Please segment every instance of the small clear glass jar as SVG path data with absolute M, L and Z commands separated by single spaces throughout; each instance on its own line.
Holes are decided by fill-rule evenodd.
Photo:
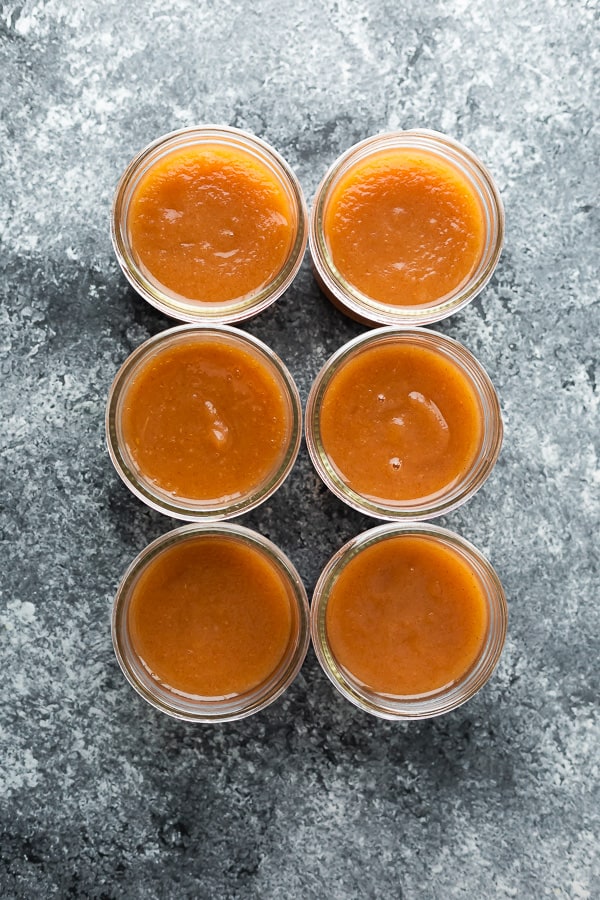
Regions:
M 507 603 L 502 585 L 493 567 L 474 546 L 458 535 L 444 528 L 427 524 L 410 525 L 393 523 L 382 525 L 365 532 L 352 539 L 335 554 L 325 567 L 316 585 L 311 606 L 311 638 L 317 657 L 326 675 L 341 694 L 357 707 L 380 718 L 392 720 L 423 719 L 438 716 L 454 710 L 468 700 L 485 685 L 496 667 L 505 641 L 508 619 Z M 328 640 L 326 624 L 327 604 L 334 584 L 346 565 L 360 553 L 373 545 L 402 535 L 427 538 L 444 546 L 458 554 L 478 579 L 483 589 L 487 611 L 487 626 L 483 643 L 476 659 L 458 680 L 430 693 L 413 696 L 395 696 L 376 693 L 360 682 L 336 660 Z
M 301 264 L 307 241 L 307 208 L 299 181 L 285 160 L 267 143 L 252 135 L 231 127 L 209 125 L 182 129 L 160 137 L 137 154 L 126 168 L 117 185 L 112 208 L 111 235 L 115 254 L 125 276 L 135 291 L 151 304 L 168 316 L 183 322 L 213 324 L 233 323 L 242 321 L 257 315 L 277 300 L 291 284 Z M 152 167 L 176 150 L 184 149 L 219 146 L 232 150 L 238 149 L 250 155 L 265 166 L 288 200 L 293 217 L 293 239 L 283 265 L 268 283 L 245 295 L 223 302 L 205 302 L 187 298 L 170 290 L 151 275 L 136 254 L 128 224 L 129 212 L 133 196 L 141 180 Z
M 494 179 L 478 157 L 467 148 L 445 135 L 431 130 L 417 129 L 373 136 L 353 146 L 336 160 L 327 172 L 317 189 L 311 211 L 309 243 L 314 273 L 322 290 L 335 305 L 349 316 L 367 325 L 426 325 L 444 319 L 462 308 L 481 292 L 493 274 L 501 253 L 504 236 L 504 214 L 502 202 Z M 421 151 L 436 157 L 459 172 L 472 189 L 480 204 L 483 218 L 484 244 L 480 258 L 467 280 L 448 293 L 425 305 L 405 305 L 387 304 L 371 298 L 345 279 L 336 267 L 328 246 L 325 225 L 325 213 L 332 193 L 342 177 L 355 165 L 383 151 L 396 149 Z
M 461 506 L 481 487 L 489 476 L 496 462 L 502 445 L 503 427 L 499 401 L 491 380 L 477 359 L 457 341 L 426 328 L 402 328 L 386 327 L 367 332 L 348 342 L 332 355 L 318 374 L 311 388 L 306 406 L 305 431 L 308 451 L 317 472 L 329 489 L 340 499 L 359 512 L 383 520 L 419 521 L 443 515 Z M 388 500 L 359 493 L 345 480 L 327 453 L 323 444 L 320 424 L 321 408 L 327 389 L 333 378 L 347 362 L 369 348 L 388 344 L 410 345 L 431 349 L 456 366 L 470 384 L 478 403 L 481 419 L 481 439 L 477 454 L 469 467 L 460 478 L 434 494 L 412 500 Z
M 179 325 L 158 334 L 146 341 L 129 356 L 116 375 L 108 395 L 105 424 L 108 451 L 116 471 L 132 493 L 153 509 L 177 519 L 191 522 L 224 520 L 238 516 L 260 505 L 280 487 L 290 472 L 298 455 L 302 433 L 302 407 L 297 387 L 289 371 L 279 357 L 264 343 L 250 334 L 229 326 L 213 326 Z M 277 467 L 258 483 L 241 495 L 214 500 L 181 497 L 163 489 L 144 473 L 136 463 L 123 435 L 123 411 L 129 389 L 137 376 L 153 358 L 179 344 L 185 344 L 194 339 L 223 342 L 248 354 L 259 362 L 275 380 L 285 404 L 289 424 L 286 444 Z
M 208 525 L 185 525 L 157 538 L 138 555 L 125 572 L 115 597 L 112 615 L 112 638 L 116 657 L 125 677 L 141 697 L 157 709 L 177 719 L 203 723 L 232 721 L 246 717 L 263 709 L 275 701 L 288 688 L 299 672 L 306 655 L 310 638 L 309 609 L 305 588 L 295 567 L 279 548 L 261 535 L 247 528 L 227 523 Z M 269 677 L 255 688 L 246 692 L 223 698 L 199 697 L 172 689 L 155 678 L 135 651 L 130 634 L 129 612 L 134 590 L 149 565 L 163 553 L 188 541 L 213 537 L 223 538 L 240 543 L 262 555 L 281 577 L 288 591 L 291 611 L 291 630 L 284 656 Z

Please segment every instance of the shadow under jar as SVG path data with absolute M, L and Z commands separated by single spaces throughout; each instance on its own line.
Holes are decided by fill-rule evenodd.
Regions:
M 327 564 L 316 586 L 311 607 L 311 636 L 319 662 L 336 689 L 354 705 L 382 719 L 423 719 L 447 713 L 471 698 L 489 679 L 499 659 L 505 639 L 508 615 L 504 590 L 492 566 L 474 546 L 450 531 L 431 525 L 386 524 L 363 533 L 346 544 Z
M 315 277 L 330 300 L 350 316 L 368 325 L 424 325 L 438 321 L 461 309 L 483 289 L 496 267 L 503 246 L 504 214 L 499 192 L 489 171 L 470 150 L 443 134 L 423 129 L 377 135 L 353 146 L 333 164 L 318 187 L 311 213 L 309 242 Z
M 306 411 L 306 437 L 309 454 L 319 475 L 334 494 L 356 510 L 380 519 L 413 521 L 440 516 L 460 506 L 480 488 L 493 469 L 501 447 L 503 430 L 498 398 L 489 377 L 474 356 L 457 341 L 423 328 L 381 328 L 360 336 L 340 348 L 323 367 L 310 390 Z
M 300 184 L 285 160 L 270 146 L 252 135 L 230 127 L 209 126 L 188 128 L 163 136 L 141 151 L 128 165 L 117 186 L 113 207 L 111 235 L 118 262 L 132 287 L 151 304 L 179 321 L 199 323 L 234 323 L 256 315 L 278 299 L 291 283 L 301 263 L 307 242 L 307 209 Z
M 286 690 L 301 668 L 309 642 L 309 611 L 305 589 L 293 564 L 273 543 L 247 528 L 229 524 L 183 526 L 160 537 L 142 551 L 127 570 L 115 596 L 112 620 L 113 645 L 120 667 L 129 682 L 146 701 L 169 716 L 196 722 L 222 722 L 243 718 L 268 706 Z
M 278 356 L 257 338 L 229 326 L 205 327 L 181 324 L 148 340 L 130 355 L 115 377 L 108 399 L 106 417 L 107 444 L 114 467 L 129 489 L 150 507 L 175 518 L 191 521 L 228 519 L 260 505 L 279 488 L 293 467 L 301 440 L 301 403 L 294 380 Z

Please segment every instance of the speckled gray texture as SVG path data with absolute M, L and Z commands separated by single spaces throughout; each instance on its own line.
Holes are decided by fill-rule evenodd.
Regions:
M 472 0 L 198 2 L 0 2 L 0 190 L 2 537 L 0 764 L 1 897 L 332 899 L 595 898 L 600 897 L 598 761 L 599 506 L 598 427 L 598 5 L 591 2 Z M 297 170 L 309 199 L 326 167 L 353 142 L 379 131 L 417 125 L 442 130 L 465 142 L 487 162 L 500 186 L 507 212 L 507 242 L 497 273 L 479 300 L 438 328 L 465 343 L 484 363 L 499 390 L 506 423 L 505 445 L 497 469 L 478 496 L 442 522 L 476 543 L 492 560 L 505 584 L 510 606 L 510 632 L 498 673 L 474 700 L 443 719 L 405 725 L 381 722 L 356 710 L 335 693 L 311 654 L 285 698 L 254 718 L 222 727 L 193 727 L 164 717 L 138 698 L 121 676 L 110 645 L 109 621 L 113 594 L 123 569 L 146 543 L 176 524 L 142 507 L 113 473 L 104 445 L 103 418 L 106 394 L 117 367 L 139 342 L 171 324 L 129 290 L 111 252 L 108 222 L 113 187 L 130 156 L 163 132 L 205 121 L 250 129 L 273 144 Z M 324 563 L 345 540 L 374 523 L 347 509 L 320 485 L 303 450 L 291 478 L 271 501 L 242 520 L 285 548 L 311 590 Z M 247 326 L 287 360 L 305 399 L 312 379 L 331 351 L 362 329 L 334 310 L 320 294 L 306 264 L 283 300 Z

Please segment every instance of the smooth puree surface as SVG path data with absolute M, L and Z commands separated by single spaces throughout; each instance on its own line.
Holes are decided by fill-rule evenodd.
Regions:
M 483 252 L 485 237 L 485 223 L 481 204 L 474 190 L 459 170 L 434 154 L 414 149 L 392 149 L 377 152 L 351 166 L 333 186 L 324 214 L 324 235 L 334 266 L 348 283 L 375 301 L 396 306 L 416 306 L 432 304 L 464 284 L 475 270 Z
M 249 691 L 262 683 L 275 671 L 287 650 L 292 628 L 292 609 L 289 589 L 281 573 L 263 552 L 236 539 L 219 536 L 196 536 L 162 551 L 145 569 L 133 589 L 128 615 L 129 632 L 133 650 L 147 670 L 164 686 L 189 695 L 210 698 L 223 698 Z
M 436 494 L 456 482 L 472 465 L 482 441 L 482 413 L 473 387 L 463 372 L 447 357 L 428 347 L 397 341 L 367 346 L 341 364 L 326 388 L 322 399 L 319 420 L 320 436 L 325 453 L 343 481 L 355 492 L 375 500 L 395 502 L 419 500 Z
M 218 337 L 195 335 L 163 346 L 143 364 L 124 393 L 121 418 L 123 439 L 132 460 L 143 476 L 161 489 L 179 498 L 214 503 L 230 501 L 253 492 L 278 470 L 286 454 L 291 432 L 291 415 L 283 388 L 272 367 L 252 351 Z
M 201 302 L 222 303 L 243 298 L 263 288 L 279 273 L 285 263 L 295 238 L 295 214 L 288 194 L 275 174 L 265 163 L 241 148 L 200 144 L 170 152 L 151 166 L 136 186 L 129 206 L 127 226 L 132 253 L 137 263 L 167 290 L 188 299 Z
M 414 696 L 435 691 L 460 679 L 477 659 L 485 638 L 488 618 L 484 589 L 477 575 L 456 551 L 430 538 L 406 535 L 391 537 L 367 547 L 355 555 L 343 569 L 331 588 L 326 611 L 326 630 L 328 643 L 338 664 L 363 685 L 378 693 L 396 696 Z

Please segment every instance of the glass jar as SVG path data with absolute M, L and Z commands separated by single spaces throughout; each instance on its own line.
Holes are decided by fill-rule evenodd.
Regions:
M 234 128 L 221 126 L 204 126 L 186 128 L 160 137 L 136 155 L 126 168 L 117 186 L 112 209 L 111 237 L 118 262 L 129 283 L 147 301 L 167 315 L 184 322 L 209 324 L 239 322 L 260 313 L 279 298 L 292 282 L 301 264 L 307 241 L 307 210 L 300 183 L 287 163 L 273 148 L 259 138 Z M 259 284 L 240 296 L 232 296 L 218 302 L 185 296 L 168 287 L 152 274 L 137 252 L 131 229 L 130 214 L 136 193 L 147 174 L 174 153 L 190 151 L 211 151 L 215 149 L 255 161 L 272 181 L 270 187 L 279 191 L 289 207 L 291 233 L 285 257 L 277 271 L 271 273 L 267 282 Z M 222 234 L 234 235 L 232 229 L 244 226 L 233 213 L 224 217 Z M 236 250 L 226 246 L 217 254 L 225 259 Z M 164 209 L 174 222 L 181 212 L 176 209 Z M 221 206 L 217 212 L 226 211 L 226 206 Z M 259 234 L 257 240 L 262 241 L 264 236 Z M 210 202 L 217 203 L 213 195 Z M 260 202 L 260 190 L 256 202 Z
M 490 474 L 497 460 L 502 443 L 503 427 L 498 397 L 489 376 L 471 353 L 457 341 L 428 329 L 385 327 L 368 332 L 348 342 L 330 357 L 315 379 L 307 400 L 305 428 L 308 451 L 318 474 L 330 490 L 340 499 L 359 512 L 384 520 L 418 521 L 443 515 L 461 506 L 481 487 Z M 435 493 L 407 500 L 395 500 L 366 493 L 354 488 L 338 467 L 324 445 L 321 425 L 323 402 L 332 381 L 347 365 L 369 350 L 384 347 L 413 347 L 433 351 L 444 364 L 451 364 L 465 381 L 472 393 L 480 421 L 478 445 L 474 454 L 460 475 Z M 377 449 L 376 445 L 361 445 L 360 451 L 366 460 Z M 349 421 L 340 426 L 340 431 L 349 434 L 354 422 Z M 399 466 L 401 459 L 390 460 Z M 360 410 L 354 416 L 360 418 Z
M 316 585 L 311 606 L 311 637 L 316 654 L 324 671 L 337 690 L 354 705 L 378 717 L 392 720 L 429 718 L 449 712 L 470 699 L 489 679 L 499 659 L 505 640 L 508 616 L 505 594 L 498 576 L 490 564 L 473 545 L 449 530 L 427 524 L 411 525 L 394 523 L 382 525 L 361 534 L 350 541 L 335 554 L 324 569 Z M 460 677 L 438 689 L 417 695 L 397 696 L 376 692 L 365 685 L 337 660 L 332 650 L 327 628 L 327 609 L 332 590 L 347 565 L 368 549 L 399 537 L 423 538 L 453 552 L 466 564 L 481 588 L 486 614 L 486 624 L 482 643 L 474 660 Z
M 298 390 L 292 377 L 285 365 L 267 345 L 249 334 L 229 326 L 213 326 L 180 325 L 160 333 L 146 341 L 129 356 L 115 377 L 108 396 L 106 415 L 106 433 L 108 450 L 116 471 L 130 490 L 147 505 L 164 514 L 186 521 L 214 521 L 235 517 L 260 505 L 280 487 L 292 469 L 300 446 L 302 427 L 302 410 Z M 200 348 L 206 343 L 238 350 L 256 366 L 260 367 L 273 385 L 286 422 L 286 431 L 278 456 L 274 457 L 273 466 L 260 476 L 259 481 L 247 481 L 250 486 L 226 495 L 207 499 L 182 495 L 162 486 L 138 464 L 132 446 L 128 445 L 124 432 L 124 418 L 128 397 L 139 376 L 149 371 L 148 367 L 178 347 L 193 346 L 196 342 Z M 202 405 L 207 405 L 213 416 L 218 415 L 208 399 L 199 397 L 197 415 L 207 415 Z M 193 458 L 193 465 L 202 470 L 203 458 Z M 230 422 L 231 430 L 235 438 L 235 423 Z
M 309 610 L 305 588 L 293 564 L 272 542 L 247 528 L 231 524 L 186 525 L 157 538 L 141 552 L 127 569 L 117 591 L 112 612 L 112 638 L 117 659 L 126 678 L 139 695 L 157 709 L 175 718 L 195 722 L 222 722 L 240 719 L 262 710 L 273 702 L 289 687 L 301 668 L 309 644 Z M 286 647 L 277 665 L 258 685 L 241 692 L 231 692 L 224 696 L 199 696 L 171 687 L 158 677 L 136 650 L 135 629 L 132 625 L 131 610 L 138 587 L 154 563 L 163 561 L 166 554 L 179 549 L 188 542 L 203 542 L 214 538 L 238 545 L 258 555 L 285 587 L 290 609 L 290 627 Z
M 493 274 L 501 252 L 504 234 L 504 212 L 498 189 L 490 173 L 483 164 L 470 150 L 447 136 L 434 131 L 417 129 L 373 136 L 353 146 L 336 160 L 325 175 L 317 190 L 311 212 L 309 242 L 314 272 L 321 289 L 335 305 L 348 315 L 368 325 L 426 325 L 443 319 L 462 308 L 481 292 Z M 480 208 L 483 238 L 480 254 L 469 275 L 444 294 L 421 305 L 392 304 L 369 296 L 344 277 L 335 264 L 328 242 L 326 213 L 334 191 L 350 170 L 384 152 L 397 150 L 422 153 L 444 165 L 465 182 Z

